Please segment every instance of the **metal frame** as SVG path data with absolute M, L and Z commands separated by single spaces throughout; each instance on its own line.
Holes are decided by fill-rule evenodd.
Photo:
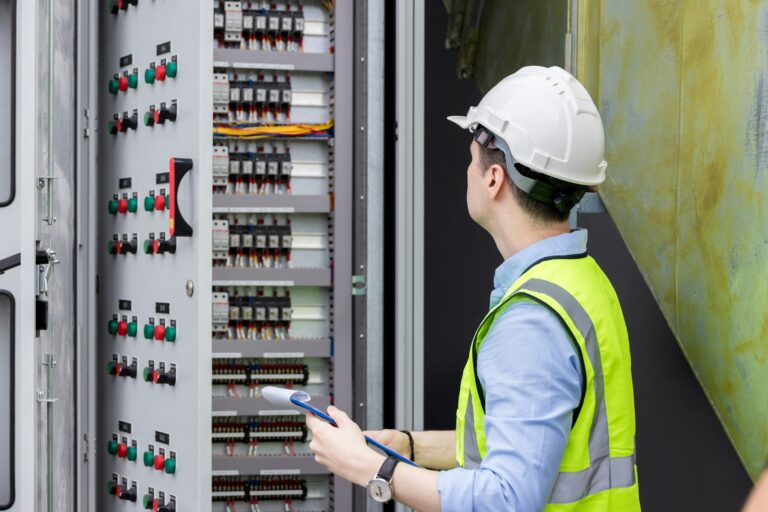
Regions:
M 76 299 L 77 325 L 75 365 L 76 428 L 75 432 L 76 454 L 79 460 L 76 466 L 76 505 L 78 510 L 95 510 L 96 452 L 96 347 L 88 341 L 96 338 L 96 302 L 95 298 L 97 249 L 97 216 L 93 215 L 91 205 L 96 204 L 97 185 L 96 170 L 96 146 L 95 129 L 97 105 L 97 76 L 98 6 L 86 0 L 78 0 L 76 7 L 77 14 L 76 67 L 76 107 L 77 117 L 75 158 L 76 188 L 76 228 L 77 234 Z
M 12 230 L 2 239 L 2 255 L 21 254 L 21 265 L 0 276 L 0 287 L 13 295 L 16 303 L 15 322 L 16 331 L 13 366 L 18 370 L 14 376 L 14 401 L 15 405 L 14 432 L 15 453 L 27 453 L 27 457 L 15 457 L 15 503 L 8 509 L 14 512 L 35 510 L 35 491 L 37 472 L 35 453 L 36 447 L 35 429 L 30 427 L 37 424 L 37 405 L 34 398 L 35 382 L 35 338 L 34 323 L 35 301 L 33 284 L 35 277 L 35 216 L 27 214 L 35 209 L 34 173 L 28 171 L 36 168 L 36 116 L 14 116 L 14 167 L 16 190 L 14 201 L 0 209 L 0 222 Z M 22 112 L 38 112 L 35 83 L 37 72 L 37 2 L 17 2 L 15 14 L 16 37 L 24 36 L 26 44 L 14 46 L 15 62 L 26 62 L 25 73 L 14 73 L 15 109 Z
M 396 278 L 396 379 L 395 402 L 397 428 L 423 429 L 424 308 L 423 304 L 424 266 L 424 156 L 423 152 L 424 122 L 424 0 L 397 0 L 396 74 L 397 120 L 398 132 L 396 148 Z
M 353 78 L 354 66 L 353 44 L 354 40 L 354 4 L 352 0 L 337 2 L 335 10 L 335 97 L 334 128 L 335 132 L 334 213 L 334 258 L 333 267 L 334 355 L 333 359 L 334 403 L 343 410 L 352 412 L 352 363 L 353 342 L 352 321 L 339 321 L 352 318 L 352 248 L 353 239 L 352 224 L 353 208 L 352 201 L 353 185 L 353 118 L 354 96 Z M 352 484 L 334 475 L 334 510 L 352 510 Z

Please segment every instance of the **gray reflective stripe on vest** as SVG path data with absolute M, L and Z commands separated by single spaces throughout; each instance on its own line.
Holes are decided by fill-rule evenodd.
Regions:
M 594 326 L 589 316 L 578 301 L 566 290 L 551 282 L 534 278 L 524 283 L 515 293 L 528 291 L 545 294 L 557 301 L 566 312 L 585 341 L 587 354 L 594 371 L 594 379 L 593 384 L 596 408 L 591 427 L 589 440 L 590 466 L 584 470 L 577 472 L 563 472 L 559 473 L 549 499 L 549 503 L 557 504 L 575 502 L 589 495 L 612 488 L 628 487 L 635 483 L 635 455 L 624 457 L 610 458 L 609 434 L 604 391 L 604 378 L 601 358 Z M 472 401 L 470 395 L 465 420 L 465 438 L 464 443 L 465 467 L 470 467 L 469 462 L 481 461 L 474 429 L 474 415 L 472 409 Z
M 609 434 L 604 389 L 605 384 L 601 358 L 594 324 L 579 302 L 566 290 L 552 282 L 534 278 L 523 284 L 516 292 L 530 291 L 545 294 L 557 301 L 569 316 L 585 341 L 587 354 L 594 371 L 594 379 L 593 384 L 596 408 L 590 432 L 589 441 L 590 467 L 578 472 L 559 472 L 548 503 L 569 503 L 577 501 L 589 495 L 612 488 L 628 487 L 634 484 L 635 478 L 634 468 L 635 462 L 635 454 L 627 457 L 610 458 Z
M 468 398 L 468 403 L 465 417 L 464 440 L 464 467 L 468 469 L 475 469 L 480 466 L 482 459 L 479 450 L 477 438 L 474 426 L 474 416 L 472 398 L 471 393 Z

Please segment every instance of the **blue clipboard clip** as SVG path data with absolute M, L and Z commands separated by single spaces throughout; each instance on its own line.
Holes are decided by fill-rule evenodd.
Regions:
M 367 443 L 383 452 L 387 455 L 397 459 L 402 462 L 415 467 L 421 467 L 419 465 L 387 447 L 365 435 L 364 437 Z M 291 396 L 290 401 L 295 405 L 310 412 L 317 417 L 321 418 L 335 427 L 337 427 L 336 423 L 332 418 L 322 411 L 305 402 L 301 401 Z

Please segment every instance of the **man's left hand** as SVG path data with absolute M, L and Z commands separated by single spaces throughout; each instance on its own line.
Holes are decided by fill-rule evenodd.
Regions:
M 331 472 L 355 484 L 365 486 L 378 470 L 385 458 L 368 447 L 361 430 L 344 412 L 330 405 L 327 412 L 339 427 L 335 427 L 311 414 L 306 414 L 306 425 L 312 433 L 312 440 L 308 446 L 315 455 L 315 460 Z

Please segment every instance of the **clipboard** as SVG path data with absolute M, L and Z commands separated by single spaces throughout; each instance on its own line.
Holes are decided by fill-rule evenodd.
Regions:
M 315 416 L 331 424 L 332 426 L 337 427 L 336 422 L 326 413 L 308 403 L 311 398 L 308 393 L 301 391 L 293 390 L 271 386 L 268 386 L 262 389 L 262 396 L 268 401 L 274 405 L 281 406 L 292 406 L 311 413 Z M 364 437 L 367 443 L 381 451 L 387 455 L 397 459 L 402 462 L 415 467 L 422 467 L 414 462 L 367 436 Z

